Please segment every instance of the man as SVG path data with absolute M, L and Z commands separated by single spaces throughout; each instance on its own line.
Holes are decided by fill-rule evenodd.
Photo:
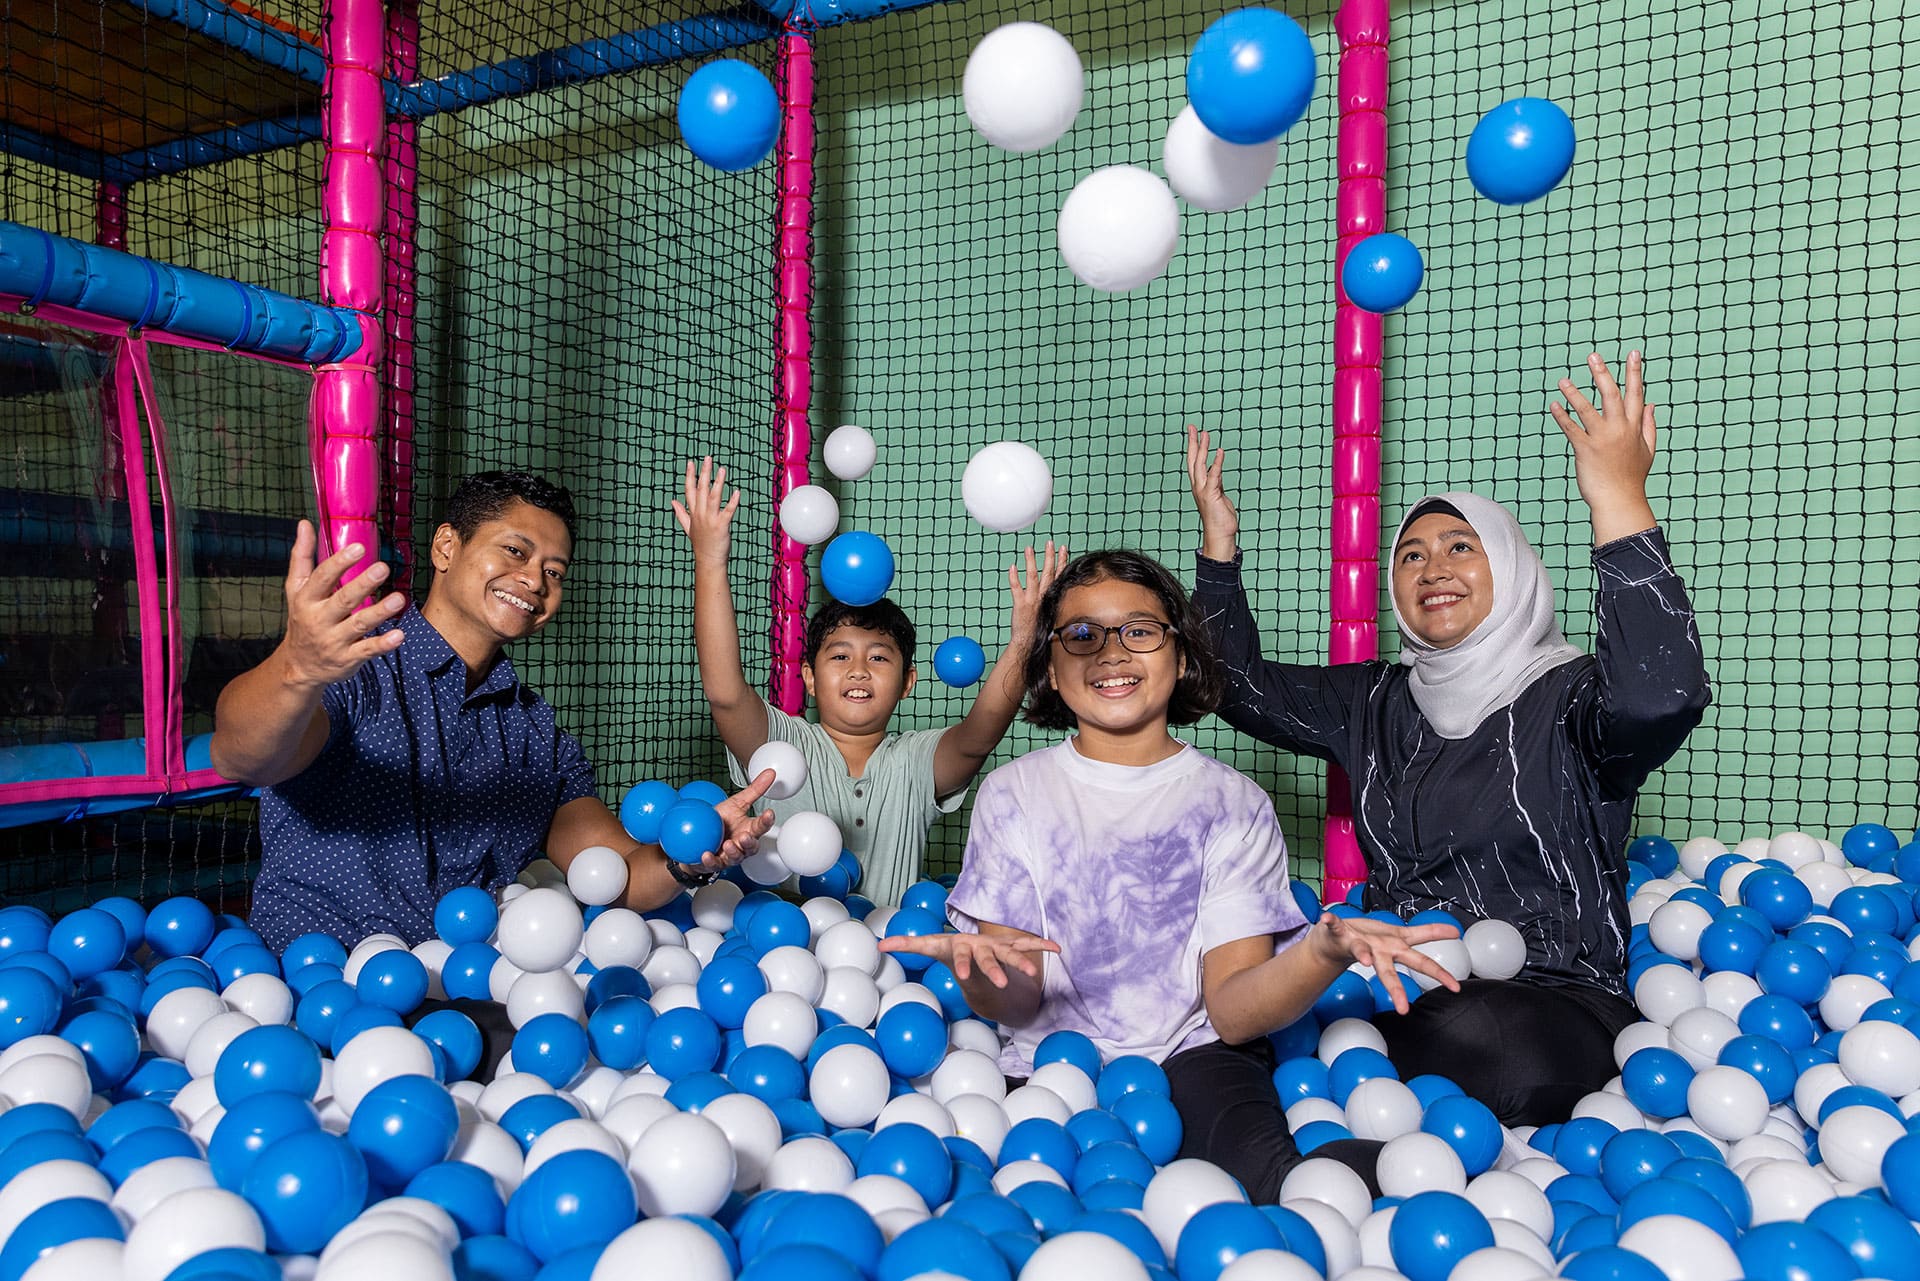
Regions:
M 269 659 L 230 682 L 218 701 L 211 759 L 222 776 L 261 788 L 263 866 L 254 888 L 251 924 L 276 951 L 308 931 L 329 933 L 348 946 L 375 932 L 393 932 L 411 945 L 433 935 L 432 911 L 439 897 L 459 885 L 503 886 L 542 852 L 564 870 L 580 850 L 601 844 L 623 852 L 629 871 L 626 906 L 656 907 L 751 853 L 772 819 L 749 810 L 773 779 L 769 770 L 719 808 L 727 829 L 723 845 L 697 866 L 672 863 L 658 846 L 634 842 L 595 792 L 592 769 L 574 738 L 558 728 L 551 706 L 518 680 L 505 649 L 547 626 L 558 613 L 573 545 L 574 507 L 567 491 L 533 475 L 494 471 L 471 476 L 459 486 L 431 543 L 432 587 L 418 609 L 398 591 L 363 605 L 389 576 L 383 563 L 341 584 L 366 549 L 350 545 L 316 566 L 314 527 L 302 520 L 288 566 L 286 635 Z

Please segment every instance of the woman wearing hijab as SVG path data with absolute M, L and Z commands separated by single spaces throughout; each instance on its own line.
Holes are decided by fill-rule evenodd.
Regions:
M 1709 704 L 1708 680 L 1692 610 L 1646 496 L 1657 431 L 1637 352 L 1629 355 L 1624 393 L 1599 355 L 1590 356 L 1599 407 L 1564 379 L 1552 414 L 1573 447 L 1579 491 L 1591 510 L 1598 580 L 1596 653 L 1589 657 L 1563 639 L 1547 570 L 1512 516 L 1500 505 L 1467 492 L 1429 495 L 1412 506 L 1394 536 L 1390 591 L 1404 646 L 1400 661 L 1317 667 L 1266 661 L 1239 574 L 1236 513 L 1223 488 L 1224 449 L 1209 462 L 1209 437 L 1189 430 L 1188 469 L 1204 530 L 1195 600 L 1216 640 L 1227 682 L 1221 717 L 1257 739 L 1339 764 L 1349 777 L 1358 841 L 1369 863 L 1365 905 L 1405 917 L 1427 908 L 1512 923 L 1527 943 L 1526 966 L 1513 981 L 1477 980 L 1424 995 L 1408 1015 L 1384 1014 L 1375 1019 L 1403 1076 L 1444 1074 L 1513 1126 L 1564 1120 L 1573 1104 L 1613 1075 L 1612 1039 L 1637 1017 L 1627 987 L 1626 847 L 1637 789 L 1677 750 Z

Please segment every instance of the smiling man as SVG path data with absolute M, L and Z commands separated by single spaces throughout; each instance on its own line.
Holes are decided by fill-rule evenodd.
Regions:
M 728 829 L 723 848 L 698 867 L 670 863 L 658 846 L 635 843 L 596 794 L 592 767 L 545 700 L 519 680 L 505 649 L 548 626 L 560 609 L 573 550 L 574 506 L 567 491 L 534 475 L 495 471 L 463 480 L 431 542 L 432 589 L 421 608 L 396 591 L 363 606 L 389 575 L 381 563 L 342 585 L 366 549 L 351 545 L 316 566 L 314 528 L 301 521 L 288 568 L 286 637 L 266 661 L 228 684 L 217 705 L 212 762 L 225 777 L 260 787 L 263 860 L 249 922 L 276 951 L 308 931 L 329 933 L 350 946 L 375 931 L 395 933 L 411 945 L 433 935 L 432 912 L 440 896 L 461 885 L 501 888 L 543 853 L 564 869 L 581 849 L 600 844 L 622 851 L 629 866 L 628 907 L 653 908 L 749 852 L 768 821 L 748 815 L 772 773 L 720 807 Z

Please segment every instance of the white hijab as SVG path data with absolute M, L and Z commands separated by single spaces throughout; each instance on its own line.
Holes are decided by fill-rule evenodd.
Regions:
M 1421 712 L 1443 738 L 1458 740 L 1471 736 L 1488 716 L 1511 704 L 1542 674 L 1583 655 L 1565 639 L 1557 624 L 1553 588 L 1547 569 L 1512 515 L 1499 504 L 1470 493 L 1453 492 L 1426 496 L 1411 506 L 1395 534 L 1395 546 L 1423 505 L 1440 502 L 1455 508 L 1478 535 L 1491 570 L 1494 595 L 1490 614 L 1465 638 L 1451 648 L 1439 649 L 1417 638 L 1395 600 L 1395 612 L 1404 644 L 1400 661 L 1411 668 L 1411 693 Z

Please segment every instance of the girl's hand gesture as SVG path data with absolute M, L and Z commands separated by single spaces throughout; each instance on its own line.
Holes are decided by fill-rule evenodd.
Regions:
M 1597 408 L 1568 378 L 1558 384 L 1566 404 L 1550 403 L 1550 413 L 1573 447 L 1578 488 L 1593 514 L 1596 546 L 1649 529 L 1656 523 L 1645 492 L 1654 459 L 1657 430 L 1654 405 L 1646 403 L 1641 353 L 1634 351 L 1628 354 L 1625 392 L 1615 381 L 1604 359 L 1596 352 L 1587 359 L 1601 403 Z
M 1202 520 L 1203 536 L 1201 554 L 1212 560 L 1231 561 L 1236 553 L 1238 526 L 1237 512 L 1224 489 L 1224 447 L 1220 448 L 1209 461 L 1211 434 L 1190 424 L 1186 428 L 1186 464 L 1194 501 Z
M 1307 940 L 1330 960 L 1357 962 L 1374 968 L 1399 1013 L 1407 1014 L 1409 1006 L 1397 967 L 1403 967 L 1435 979 L 1452 992 L 1460 990 L 1458 980 L 1438 962 L 1415 949 L 1417 944 L 1460 937 L 1454 926 L 1439 924 L 1415 926 L 1393 925 L 1363 917 L 1345 918 L 1327 912 L 1318 919 Z
M 1030 546 L 1025 551 L 1025 576 L 1023 581 L 1018 563 L 1009 567 L 1008 578 L 1012 600 L 1009 644 L 1011 648 L 1025 648 L 1033 640 L 1037 626 L 1039 605 L 1042 598 L 1068 561 L 1068 549 L 1048 541 L 1039 560 Z
M 885 937 L 878 942 L 880 952 L 910 952 L 929 957 L 948 965 L 963 984 L 977 971 L 997 988 L 1006 988 L 1009 982 L 1008 969 L 1016 970 L 1037 982 L 1041 978 L 1037 952 L 1060 953 L 1060 946 L 1052 940 L 1022 932 L 1002 933 L 943 933 L 935 935 Z
M 724 563 L 728 555 L 730 523 L 739 506 L 740 494 L 736 488 L 730 499 L 723 501 L 727 472 L 723 465 L 715 474 L 712 457 L 706 457 L 697 467 L 690 459 L 686 465 L 684 485 L 684 501 L 676 500 L 671 503 L 675 518 L 692 543 L 695 559 Z

